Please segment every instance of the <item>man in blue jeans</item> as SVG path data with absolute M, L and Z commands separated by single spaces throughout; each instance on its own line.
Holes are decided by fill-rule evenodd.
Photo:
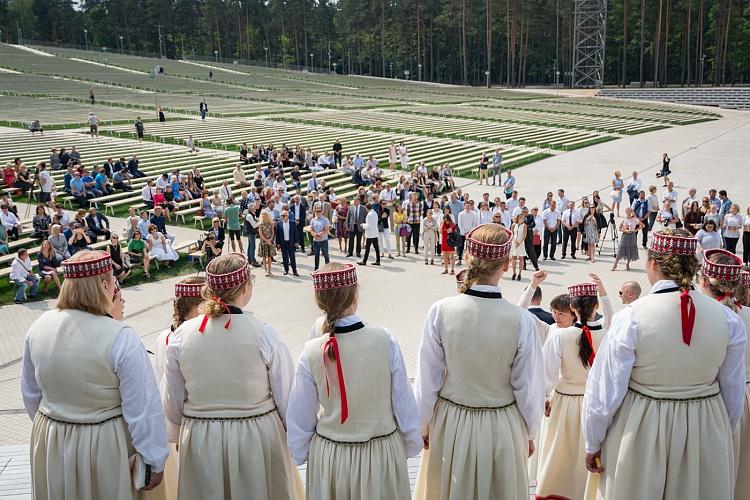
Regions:
M 325 263 L 328 264 L 330 261 L 328 250 L 328 235 L 330 227 L 330 221 L 322 215 L 322 209 L 320 206 L 316 206 L 313 219 L 311 221 L 310 230 L 313 240 L 312 246 L 314 257 L 314 269 L 318 271 L 321 251 L 323 255 Z
M 14 258 L 11 264 L 10 280 L 15 284 L 16 290 L 14 300 L 14 304 L 20 304 L 26 299 L 26 290 L 29 289 L 29 298 L 33 300 L 36 296 L 39 283 L 39 279 L 33 272 L 33 265 L 29 257 L 27 249 L 20 249 L 16 258 Z

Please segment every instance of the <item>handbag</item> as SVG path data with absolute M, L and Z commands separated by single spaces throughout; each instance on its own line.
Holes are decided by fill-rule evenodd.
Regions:
M 401 237 L 405 237 L 409 235 L 411 231 L 411 227 L 405 224 L 401 224 L 400 228 L 399 229 L 399 234 Z
M 447 245 L 451 247 L 456 247 L 457 243 L 457 234 L 454 232 L 456 231 L 452 231 L 447 234 L 446 241 Z
M 541 235 L 537 233 L 534 233 L 532 237 L 532 244 L 535 245 L 541 245 Z
M 504 190 L 504 194 L 508 196 L 511 196 L 513 192 L 513 189 L 510 187 L 506 187 Z

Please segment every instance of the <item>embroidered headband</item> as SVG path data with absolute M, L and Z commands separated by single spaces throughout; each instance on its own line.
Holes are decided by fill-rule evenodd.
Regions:
M 483 224 L 475 228 L 468 233 L 466 237 L 466 252 L 476 258 L 484 260 L 503 260 L 509 255 L 512 243 L 512 237 L 510 231 L 500 226 L 505 231 L 508 236 L 508 240 L 502 244 L 496 244 L 481 242 L 473 238 L 472 235 L 476 230 L 486 225 L 498 226 L 495 224 Z
M 580 283 L 568 287 L 568 294 L 570 298 L 583 297 L 594 297 L 598 295 L 598 288 L 597 284 L 593 283 Z
M 349 287 L 357 284 L 357 276 L 355 266 L 347 263 L 344 269 L 329 271 L 323 271 L 321 270 L 312 272 L 313 285 L 315 292 L 319 291 L 331 289 Z
M 207 283 L 211 289 L 218 290 L 230 289 L 243 284 L 248 281 L 250 274 L 247 258 L 243 254 L 235 253 L 231 253 L 227 255 L 232 255 L 240 257 L 243 261 L 243 265 L 238 269 L 224 274 L 218 274 L 214 273 L 209 270 L 214 262 L 220 261 L 222 257 L 213 260 L 206 269 Z
M 750 287 L 750 271 L 744 270 L 742 270 L 740 274 L 739 281 L 739 283 L 747 287 Z
M 739 281 L 742 271 L 742 259 L 730 252 L 720 249 L 713 249 L 705 252 L 701 270 L 701 274 L 709 278 L 713 278 L 724 281 L 733 282 Z M 710 261 L 709 257 L 718 254 L 722 254 L 732 258 L 735 264 L 721 264 Z
M 649 246 L 650 251 L 662 254 L 681 255 L 695 255 L 697 247 L 697 241 L 695 238 L 664 234 L 660 232 L 654 232 Z
M 201 295 L 202 289 L 205 282 L 199 283 L 191 283 L 179 282 L 175 284 L 175 297 L 179 298 L 182 297 L 200 297 Z
M 105 252 L 95 256 L 88 260 L 80 260 L 72 261 L 68 259 L 62 262 L 63 275 L 65 279 L 80 278 L 95 276 L 108 273 L 112 270 L 112 263 L 110 255 Z

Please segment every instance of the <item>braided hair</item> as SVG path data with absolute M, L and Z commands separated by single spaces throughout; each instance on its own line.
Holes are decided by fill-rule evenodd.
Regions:
M 575 297 L 570 300 L 570 306 L 574 313 L 579 323 L 584 326 L 594 318 L 595 312 L 599 304 L 597 297 L 591 296 L 584 296 L 580 297 Z M 579 346 L 579 357 L 585 369 L 589 367 L 589 360 L 594 351 L 588 340 L 585 333 L 582 328 L 580 336 L 577 342 Z
M 695 255 L 680 255 L 662 254 L 649 250 L 647 259 L 656 262 L 665 279 L 675 281 L 683 291 L 689 290 L 701 265 Z M 690 232 L 684 229 L 664 228 L 661 234 L 691 238 L 694 237 Z
M 191 312 L 197 310 L 204 298 L 198 295 L 197 297 L 176 297 L 173 304 L 173 319 L 172 328 L 175 330 L 184 322 L 190 319 Z M 205 283 L 205 277 L 191 276 L 182 281 L 183 283 L 190 284 L 198 284 Z
M 476 258 L 471 256 L 467 261 L 467 268 L 465 277 L 463 282 L 459 287 L 460 293 L 464 293 L 469 289 L 478 281 L 480 277 L 490 275 L 506 265 L 508 261 L 507 255 L 503 260 L 487 260 Z M 507 231 L 501 225 L 488 224 L 477 228 L 472 233 L 472 238 L 480 242 L 498 245 L 506 243 L 510 237 Z
M 702 283 L 708 290 L 713 298 L 717 299 L 721 303 L 737 313 L 738 308 L 735 299 L 736 290 L 738 287 L 738 283 L 707 276 L 703 275 L 701 278 Z M 708 257 L 708 261 L 718 264 L 733 265 L 737 262 L 731 257 L 727 255 L 719 253 L 715 253 Z
M 357 296 L 358 285 L 321 290 L 315 291 L 315 299 L 318 306 L 324 313 L 325 317 L 322 326 L 322 333 L 328 333 L 330 337 L 335 337 L 335 322 L 342 317 L 345 311 L 351 307 Z M 328 272 L 342 270 L 347 268 L 342 264 L 333 262 L 322 267 L 322 272 Z M 333 345 L 329 345 L 326 353 L 331 361 L 336 360 Z

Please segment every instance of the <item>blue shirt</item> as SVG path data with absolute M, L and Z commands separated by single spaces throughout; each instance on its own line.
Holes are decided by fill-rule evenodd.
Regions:
M 646 216 L 649 212 L 649 204 L 647 199 L 639 200 L 641 199 L 637 199 L 633 201 L 631 208 L 634 210 L 635 214 L 638 218 L 642 218 Z
M 353 166 L 358 168 L 362 168 L 365 164 L 365 162 L 363 158 L 358 156 L 354 158 L 353 162 Z
M 95 184 L 97 189 L 102 190 L 104 189 L 108 179 L 107 178 L 104 174 L 100 173 L 98 173 L 95 178 Z
M 71 182 L 73 178 L 73 175 L 69 173 L 64 174 L 64 191 L 70 191 L 71 187 Z
M 85 189 L 84 182 L 82 179 L 78 178 L 73 178 L 70 182 L 70 186 L 72 194 L 73 193 L 79 193 L 83 194 Z
M 463 209 L 463 202 L 457 200 L 454 202 L 449 202 L 447 206 L 451 209 L 451 213 L 452 217 L 454 223 L 457 223 L 457 219 L 458 215 Z
M 725 215 L 729 213 L 730 210 L 732 205 L 732 201 L 728 198 L 721 202 L 721 206 L 719 212 L 721 215 Z
M 311 227 L 313 231 L 317 233 L 322 232 L 328 227 L 330 228 L 330 222 L 324 215 L 319 218 L 313 218 L 311 221 Z M 323 241 L 328 239 L 328 233 L 324 232 L 318 241 Z

